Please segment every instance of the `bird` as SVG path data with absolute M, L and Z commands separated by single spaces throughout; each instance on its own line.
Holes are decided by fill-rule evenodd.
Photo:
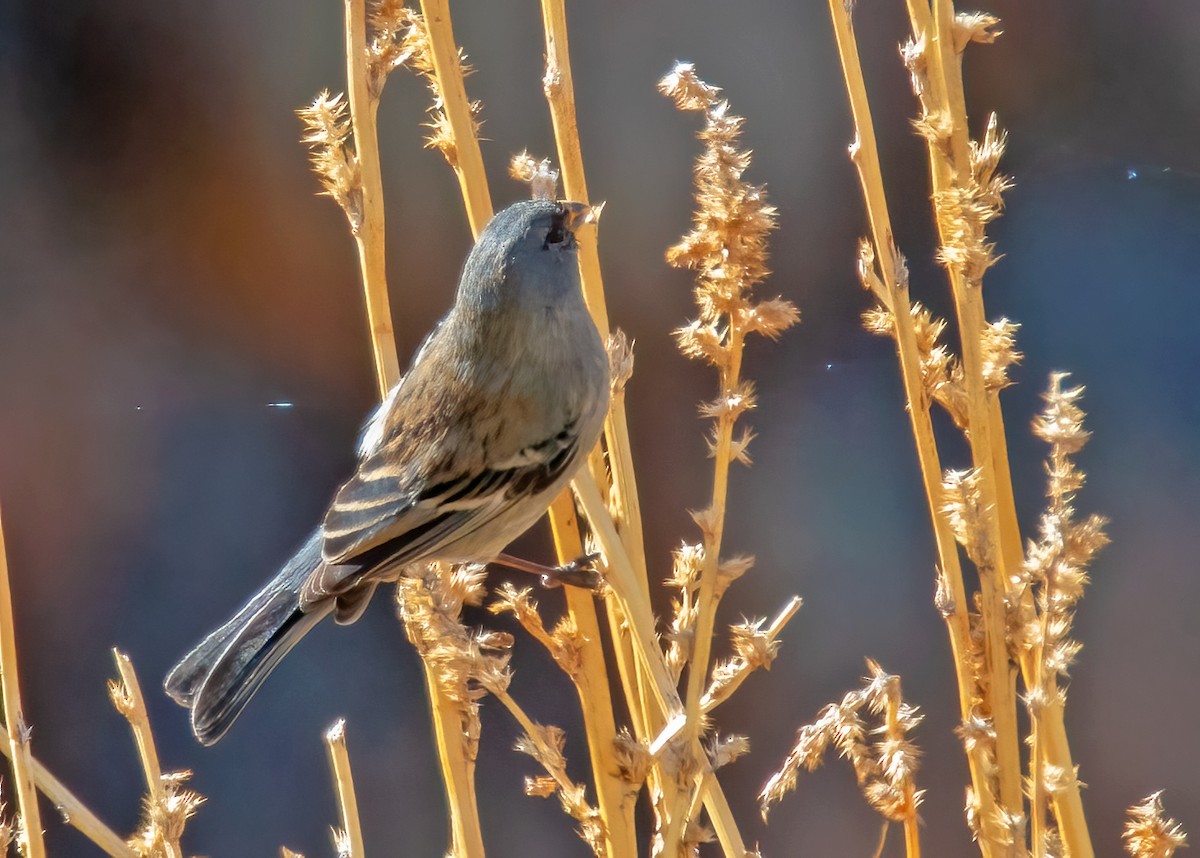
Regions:
M 220 740 L 278 662 L 319 622 L 331 614 L 340 625 L 358 619 L 378 584 L 397 580 L 408 568 L 431 562 L 484 563 L 503 558 L 506 545 L 536 522 L 576 473 L 598 441 L 610 401 L 609 356 L 584 301 L 578 265 L 577 229 L 595 219 L 597 210 L 583 203 L 525 199 L 498 212 L 481 232 L 463 266 L 452 307 L 428 335 L 403 376 L 362 427 L 355 471 L 337 490 L 322 519 L 291 558 L 231 619 L 204 638 L 165 676 L 165 693 L 190 711 L 191 730 L 199 742 L 208 746 Z M 523 561 L 512 564 L 531 571 L 549 569 Z

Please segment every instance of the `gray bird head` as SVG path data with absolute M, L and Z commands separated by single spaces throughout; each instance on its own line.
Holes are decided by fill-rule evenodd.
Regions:
M 467 259 L 460 279 L 456 302 L 459 308 L 485 310 L 519 306 L 550 305 L 579 294 L 579 282 L 575 231 L 584 224 L 596 220 L 596 210 L 582 203 L 527 200 L 513 204 L 495 215 L 482 232 Z

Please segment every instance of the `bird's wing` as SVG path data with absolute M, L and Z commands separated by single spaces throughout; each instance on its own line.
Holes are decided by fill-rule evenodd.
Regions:
M 419 462 L 404 463 L 397 438 L 364 461 L 355 475 L 340 488 L 325 517 L 324 564 L 305 585 L 304 602 L 310 602 L 346 591 L 371 570 L 384 566 L 393 568 L 437 556 L 441 548 L 482 528 L 524 499 L 545 490 L 569 468 L 579 452 L 579 437 L 573 421 L 552 436 L 520 449 L 516 454 L 488 463 L 450 461 L 434 473 L 422 474 Z

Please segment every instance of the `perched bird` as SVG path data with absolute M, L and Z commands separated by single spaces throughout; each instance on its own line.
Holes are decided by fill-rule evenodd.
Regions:
M 213 744 L 224 734 L 279 660 L 317 623 L 331 613 L 340 624 L 357 620 L 378 583 L 396 580 L 406 567 L 431 561 L 489 562 L 544 513 L 596 445 L 609 404 L 609 366 L 606 350 L 586 308 L 581 291 L 574 231 L 593 214 L 584 204 L 537 200 L 518 202 L 497 214 L 483 231 L 464 264 L 454 305 L 420 347 L 408 371 L 363 427 L 356 471 L 338 490 L 322 521 L 280 571 L 235 616 L 196 645 L 165 678 L 165 692 L 191 711 L 192 730 L 201 744 Z

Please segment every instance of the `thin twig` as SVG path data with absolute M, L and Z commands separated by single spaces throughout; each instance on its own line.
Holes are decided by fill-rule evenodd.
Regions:
M 346 0 L 346 47 L 348 91 L 355 150 L 359 170 L 362 206 L 361 221 L 353 230 L 358 249 L 369 326 L 381 399 L 400 380 L 400 369 L 389 303 L 385 254 L 385 222 L 381 173 L 376 124 L 378 99 L 370 97 L 365 0 Z
M 349 850 L 346 858 L 364 858 L 365 854 L 360 820 L 346 742 L 344 719 L 339 719 L 326 731 L 324 738 L 331 766 L 338 798 L 341 825 Z
M 110 684 L 110 693 L 118 710 L 128 721 L 132 730 L 148 791 L 151 806 L 161 806 L 165 796 L 163 776 L 141 688 L 131 661 L 126 654 L 114 648 L 112 652 L 120 678 L 118 682 Z M 182 851 L 178 837 L 164 836 L 163 845 L 167 858 L 182 858 Z
M 617 732 L 599 625 L 592 594 L 580 588 L 566 587 L 564 591 L 568 610 L 584 643 L 581 648 L 578 675 L 572 676 L 579 696 L 599 809 L 605 825 L 609 858 L 634 858 L 637 854 L 637 840 L 633 814 L 634 798 L 611 762 Z M 574 505 L 569 493 L 562 493 L 552 507 L 551 522 L 561 561 L 566 562 L 572 550 L 577 558 L 584 553 L 575 518 Z
M 453 136 L 451 164 L 458 177 L 472 232 L 477 237 L 491 217 L 493 210 L 470 102 L 465 91 L 458 49 L 453 33 L 448 0 L 421 0 L 422 12 L 428 34 L 431 56 L 446 117 Z
M 22 853 L 28 858 L 45 858 L 45 849 L 35 786 L 30 741 L 31 731 L 24 718 L 20 698 L 11 588 L 2 525 L 0 525 L 0 684 L 2 688 L 4 719 L 7 732 L 8 757 L 12 766 L 18 804 L 22 821 L 20 832 Z
M 30 757 L 32 778 L 36 786 L 57 810 L 65 823 L 73 827 L 99 847 L 106 854 L 115 858 L 136 858 L 136 855 L 123 838 L 107 826 L 79 799 L 37 759 Z M 0 753 L 11 760 L 11 749 L 5 741 L 0 746 Z

